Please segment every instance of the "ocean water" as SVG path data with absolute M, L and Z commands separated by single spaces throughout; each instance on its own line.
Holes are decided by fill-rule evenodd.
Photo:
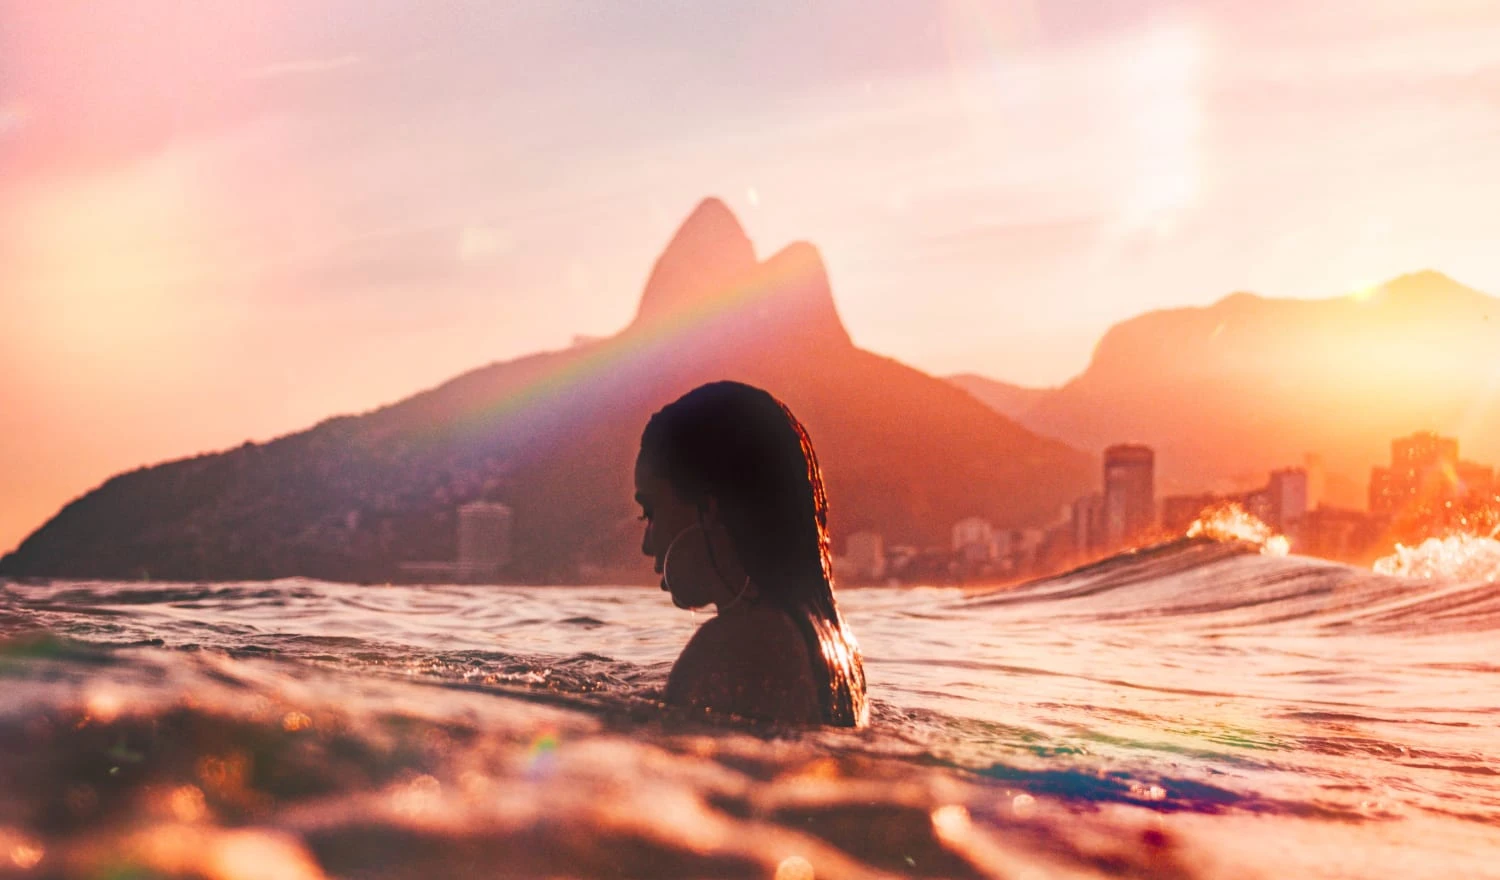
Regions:
M 749 725 L 663 707 L 658 699 L 672 660 L 700 621 L 651 589 L 340 585 L 306 580 L 217 584 L 11 583 L 0 586 L 0 876 L 129 878 L 682 877 L 844 878 L 885 877 L 1500 877 L 1500 585 L 1493 570 L 1406 578 L 1302 558 L 1265 555 L 1247 543 L 1184 540 L 1020 587 L 979 593 L 947 588 L 845 590 L 839 600 L 864 650 L 875 710 L 868 731 L 801 731 Z

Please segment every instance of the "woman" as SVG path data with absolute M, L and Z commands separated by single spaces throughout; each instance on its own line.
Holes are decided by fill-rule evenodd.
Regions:
M 681 609 L 715 605 L 717 614 L 699 628 L 673 667 L 665 694 L 668 702 L 775 721 L 861 727 L 868 717 L 862 661 L 856 642 L 840 616 L 832 592 L 826 524 L 826 499 L 819 467 L 806 431 L 785 405 L 763 390 L 732 381 L 701 386 L 656 413 L 645 427 L 635 471 L 636 496 L 647 524 L 641 550 L 653 559 L 663 587 Z

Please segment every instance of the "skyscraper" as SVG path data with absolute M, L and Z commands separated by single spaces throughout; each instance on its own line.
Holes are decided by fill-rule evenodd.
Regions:
M 1472 462 L 1460 461 L 1457 466 L 1456 471 L 1458 485 L 1466 496 L 1480 499 L 1491 498 L 1496 494 L 1497 488 L 1494 469 L 1489 466 Z
M 1315 453 L 1306 453 L 1304 460 L 1304 467 L 1307 473 L 1307 506 L 1309 510 L 1315 509 L 1325 501 L 1327 492 L 1327 480 L 1323 456 Z
M 1112 549 L 1142 538 L 1155 525 L 1154 473 L 1154 451 L 1147 446 L 1123 444 L 1109 447 L 1104 454 L 1104 513 L 1106 541 Z
M 1457 439 L 1441 437 L 1431 432 L 1418 433 L 1391 441 L 1391 466 L 1373 468 L 1369 490 L 1369 508 L 1374 513 L 1395 514 L 1424 503 L 1430 503 L 1461 493 L 1458 481 L 1459 453 Z
M 1163 532 L 1173 536 L 1180 536 L 1185 534 L 1193 523 L 1199 519 L 1205 512 L 1224 502 L 1223 497 L 1210 493 L 1169 496 L 1164 498 L 1160 506 L 1160 525 Z
M 1072 506 L 1071 526 L 1072 530 L 1072 541 L 1076 552 L 1084 557 L 1106 551 L 1106 543 L 1104 507 L 1104 497 L 1097 492 L 1077 498 Z
M 1268 513 L 1267 524 L 1282 534 L 1288 534 L 1296 529 L 1309 507 L 1309 481 L 1307 471 L 1298 467 L 1272 471 L 1266 491 L 1268 496 Z
M 975 564 L 989 562 L 997 556 L 995 532 L 990 522 L 978 517 L 970 517 L 955 523 L 952 529 L 952 551 L 966 563 Z
M 883 577 L 886 569 L 886 559 L 882 535 L 868 531 L 860 531 L 849 535 L 846 541 L 846 555 L 855 575 L 861 580 L 874 581 Z

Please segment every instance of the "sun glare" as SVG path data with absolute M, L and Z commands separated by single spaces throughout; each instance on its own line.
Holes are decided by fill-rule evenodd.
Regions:
M 1149 31 L 1130 47 L 1121 82 L 1121 99 L 1129 111 L 1133 174 L 1122 213 L 1127 228 L 1169 232 L 1177 214 L 1195 202 L 1200 186 L 1199 133 L 1202 125 L 1199 87 L 1203 53 L 1201 37 L 1196 30 L 1185 25 L 1162 25 Z

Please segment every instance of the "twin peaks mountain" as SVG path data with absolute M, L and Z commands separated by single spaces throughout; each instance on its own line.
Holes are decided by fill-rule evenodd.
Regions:
M 1156 446 L 1159 487 L 1168 492 L 1261 484 L 1270 468 L 1301 464 L 1308 453 L 1321 456 L 1328 476 L 1328 501 L 1341 506 L 1363 508 L 1370 465 L 1389 462 L 1391 439 L 1429 429 L 1458 438 L 1464 458 L 1500 465 L 1500 301 L 1431 271 L 1407 275 L 1354 296 L 1323 300 L 1275 299 L 1239 292 L 1208 306 L 1151 312 L 1116 325 L 1099 341 L 1087 370 L 1059 389 L 1026 389 L 967 375 L 952 381 L 1033 430 L 1093 451 L 1126 439 Z
M 812 245 L 797 242 L 763 261 L 726 205 L 708 199 L 690 215 L 656 262 L 632 324 L 614 337 L 484 367 L 365 415 L 338 417 L 284 438 L 120 474 L 66 507 L 0 562 L 2 574 L 98 578 L 225 579 L 306 576 L 344 580 L 386 580 L 402 562 L 454 559 L 457 506 L 475 500 L 501 501 L 512 509 L 513 578 L 531 583 L 600 578 L 650 580 L 632 496 L 632 469 L 642 429 L 652 412 L 701 383 L 728 378 L 762 386 L 786 401 L 807 425 L 825 469 L 835 547 L 852 531 L 874 528 L 890 543 L 946 543 L 952 522 L 977 514 L 1007 527 L 1047 521 L 1095 480 L 1090 457 L 1018 426 L 953 385 L 854 346 L 839 318 L 821 258 Z

